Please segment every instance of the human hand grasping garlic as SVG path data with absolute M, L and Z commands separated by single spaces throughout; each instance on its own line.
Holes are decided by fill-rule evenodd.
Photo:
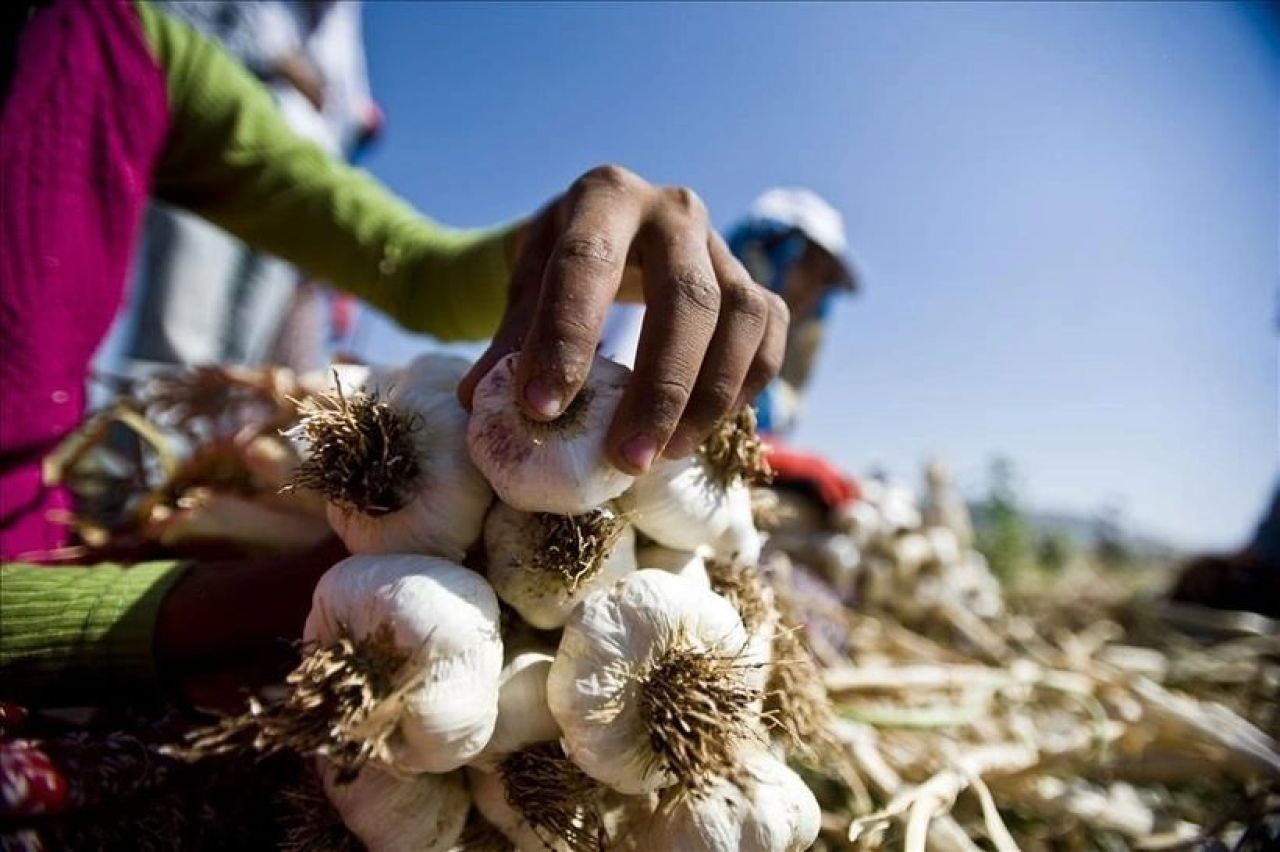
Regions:
M 648 307 L 635 367 L 610 426 L 606 444 L 611 461 L 623 472 L 634 474 L 647 470 L 660 453 L 677 459 L 693 452 L 721 418 L 750 401 L 776 373 L 784 353 L 788 315 L 784 301 L 755 283 L 712 228 L 705 207 L 695 193 L 685 187 L 657 187 L 621 167 L 604 166 L 589 171 L 512 236 L 510 248 L 516 257 L 506 310 L 493 342 L 459 386 L 460 399 L 469 409 L 478 382 L 506 355 L 519 349 L 515 372 L 516 395 L 525 415 L 536 421 L 553 421 L 569 407 L 587 379 L 609 305 L 615 301 L 642 302 Z

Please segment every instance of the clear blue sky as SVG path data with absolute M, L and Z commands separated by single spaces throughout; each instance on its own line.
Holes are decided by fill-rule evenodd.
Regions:
M 420 208 L 452 225 L 483 225 L 529 212 L 592 164 L 620 161 L 654 181 L 688 183 L 703 195 L 720 225 L 729 224 L 761 189 L 778 184 L 812 186 L 844 210 L 868 284 L 865 294 L 838 307 L 798 440 L 857 472 L 877 463 L 914 478 L 918 461 L 935 452 L 950 460 L 967 491 L 981 488 L 987 459 L 999 451 L 1017 462 L 1029 500 L 1042 507 L 1089 511 L 1116 500 L 1135 524 L 1189 546 L 1235 544 L 1250 528 L 1277 476 L 1277 282 L 1280 181 L 1280 49 L 1276 19 L 1261 8 L 1225 4 L 763 5 L 523 5 L 371 2 L 364 13 L 374 91 L 389 116 L 388 134 L 366 165 Z M 369 354 L 399 358 L 420 345 L 377 326 L 365 333 Z

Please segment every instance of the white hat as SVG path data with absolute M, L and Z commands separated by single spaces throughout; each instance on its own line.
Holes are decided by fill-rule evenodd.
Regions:
M 853 266 L 848 257 L 848 245 L 843 218 L 839 211 L 813 191 L 803 188 L 775 188 L 767 191 L 757 198 L 749 211 L 753 217 L 773 220 L 796 229 L 835 258 L 844 269 L 850 286 L 854 284 Z

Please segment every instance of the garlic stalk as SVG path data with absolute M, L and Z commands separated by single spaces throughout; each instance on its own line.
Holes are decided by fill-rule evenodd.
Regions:
M 504 756 L 531 744 L 558 739 L 560 730 L 547 705 L 546 683 L 553 656 L 540 650 L 526 650 L 513 654 L 501 671 L 497 719 L 491 738 L 472 764 L 487 771 L 493 771 Z
M 743 779 L 736 782 L 719 778 L 703 790 L 693 791 L 675 788 L 667 793 L 649 825 L 647 848 L 688 852 L 802 852 L 816 840 L 821 824 L 821 811 L 812 793 L 794 772 L 760 748 L 749 748 L 739 758 Z
M 499 502 L 491 510 L 485 524 L 484 537 L 488 560 L 487 575 L 499 598 L 514 608 L 527 623 L 541 630 L 561 627 L 577 603 L 593 589 L 610 585 L 635 568 L 634 531 L 613 509 L 604 506 L 576 516 L 521 512 Z
M 607 459 L 604 443 L 609 425 L 631 374 L 626 368 L 597 356 L 582 389 L 557 420 L 537 423 L 524 415 L 516 398 L 515 370 L 516 352 L 499 361 L 476 388 L 466 437 L 471 457 L 503 502 L 521 511 L 578 515 L 617 497 L 631 485 L 633 478 L 615 468 Z
M 636 552 L 637 568 L 642 569 L 662 570 L 691 581 L 705 588 L 710 588 L 710 583 L 704 557 L 697 552 L 680 551 L 655 544 L 650 544 L 638 548 Z
M 745 533 L 755 531 L 749 482 L 769 475 L 762 446 L 754 431 L 754 413 L 749 408 L 723 422 L 697 452 L 686 458 L 661 460 L 642 476 L 619 502 L 638 529 L 658 543 L 679 550 L 694 550 L 701 546 L 712 545 L 718 555 L 731 556 L 735 550 L 747 550 L 746 558 L 758 558 L 758 551 Z
M 425 774 L 403 779 L 377 767 L 367 766 L 350 782 L 340 783 L 333 768 L 321 767 L 324 790 L 346 826 L 361 842 L 369 852 L 443 852 L 450 849 L 461 836 L 470 806 L 470 798 L 460 772 L 438 775 Z
M 435 355 L 421 357 L 399 372 L 379 377 L 368 393 L 346 391 L 340 378 L 335 393 L 308 398 L 302 409 L 302 420 L 294 432 L 308 444 L 308 452 L 294 478 L 293 486 L 317 491 L 328 500 L 327 516 L 334 530 L 352 553 L 426 553 L 460 561 L 478 537 L 492 494 L 485 479 L 470 462 L 465 448 L 466 416 L 453 391 L 467 363 L 461 359 Z
M 730 560 L 710 559 L 705 564 L 711 590 L 729 602 L 739 614 L 748 637 L 748 649 L 753 657 L 768 662 L 772 657 L 772 649 L 779 616 L 775 606 L 773 590 L 768 586 L 755 567 Z
M 569 618 L 548 679 L 548 705 L 560 726 L 568 756 L 590 776 L 626 795 L 646 793 L 680 782 L 694 789 L 715 774 L 730 772 L 741 743 L 756 737 L 766 663 L 751 653 L 741 619 L 730 603 L 692 581 L 657 570 L 641 570 L 587 596 Z
M 566 758 L 560 743 L 552 741 L 531 745 L 505 756 L 492 773 L 472 767 L 467 770 L 476 808 L 522 852 L 591 852 L 602 848 L 604 839 L 602 812 L 603 787 Z
M 267 706 L 251 698 L 248 712 L 191 734 L 188 747 L 174 751 L 188 759 L 243 750 L 269 754 L 288 749 L 304 755 L 321 755 L 347 781 L 369 762 L 380 763 L 401 774 L 451 771 L 477 755 L 490 737 L 496 720 L 502 653 L 497 599 L 483 578 L 461 566 L 431 556 L 352 556 L 331 568 L 317 584 L 304 632 L 308 647 L 300 664 L 287 676 L 285 697 Z

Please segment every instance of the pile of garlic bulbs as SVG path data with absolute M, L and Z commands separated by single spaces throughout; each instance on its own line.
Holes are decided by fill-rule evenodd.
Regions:
M 372 851 L 473 849 L 472 836 L 520 850 L 680 849 L 690 852 L 787 852 L 809 848 L 819 831 L 819 804 L 784 757 L 817 742 L 815 726 L 831 712 L 820 680 L 757 565 L 763 541 L 753 522 L 750 484 L 767 469 L 749 410 L 723 424 L 693 457 L 660 461 L 638 478 L 622 474 L 605 457 L 604 438 L 630 371 L 597 357 L 583 390 L 560 418 L 547 424 L 528 420 L 515 401 L 513 354 L 479 383 L 469 415 L 457 403 L 454 390 L 467 365 L 456 359 L 428 355 L 403 368 L 336 376 L 333 394 L 311 404 L 295 434 L 306 453 L 296 485 L 324 495 L 333 527 L 354 555 L 331 568 L 315 589 L 303 661 L 290 676 L 286 700 L 223 723 L 199 742 L 206 754 L 250 741 L 258 751 L 293 749 L 314 758 L 326 793 L 349 829 Z

